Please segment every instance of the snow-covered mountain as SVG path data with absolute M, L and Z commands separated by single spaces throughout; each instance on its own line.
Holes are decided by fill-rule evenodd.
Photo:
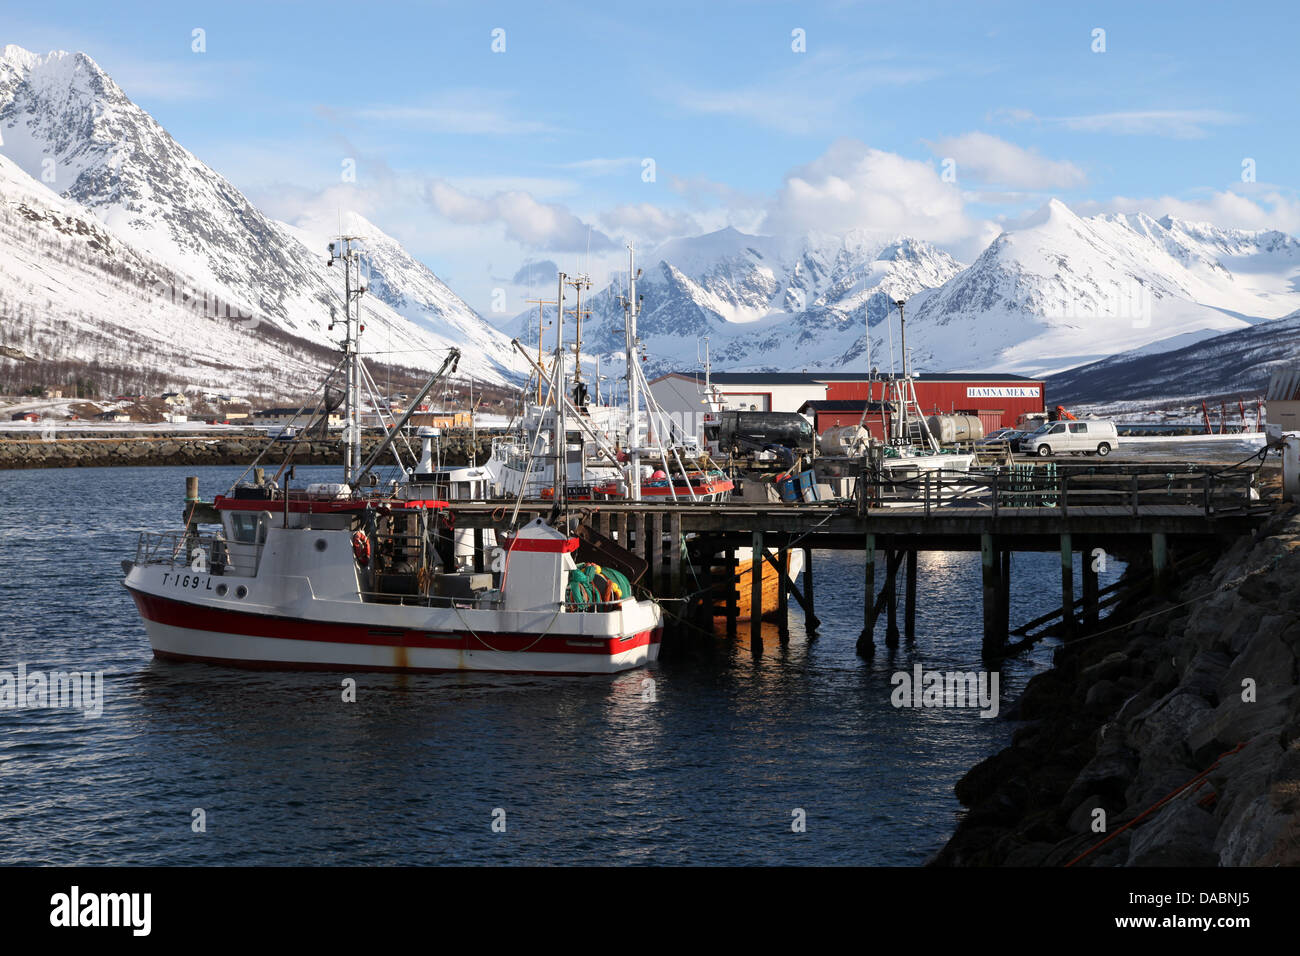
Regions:
M 1009 371 L 1042 374 L 1091 362 L 1119 352 L 1143 348 L 1149 353 L 1185 346 L 1203 338 L 1285 315 L 1300 307 L 1300 241 L 1280 232 L 1232 230 L 1165 217 L 1108 215 L 1080 218 L 1061 202 L 1053 199 L 1021 228 L 1001 234 L 972 265 L 913 307 L 908 327 L 909 347 L 914 345 L 918 368 Z
M 176 388 L 189 383 L 224 387 L 249 394 L 261 393 L 268 384 L 267 367 L 274 368 L 275 384 L 286 390 L 309 390 L 318 378 L 324 350 L 269 327 L 254 329 L 251 324 L 207 314 L 158 290 L 195 287 L 195 281 L 134 248 L 77 202 L 60 197 L 0 154 L 0 342 L 49 364 L 46 374 L 80 377 L 90 366 L 96 370 L 99 387 L 114 392 L 137 386 Z
M 1165 217 L 1106 215 L 1082 218 L 1054 199 L 1018 229 L 1002 233 L 969 268 L 929 244 L 902 236 L 885 243 L 864 232 L 840 238 L 810 235 L 795 238 L 750 236 L 728 228 L 705 236 L 668 241 L 643 260 L 641 332 L 652 372 L 696 367 L 699 341 L 708 335 L 716 369 L 865 369 L 864 313 L 872 328 L 871 365 L 896 368 L 902 357 L 893 300 L 907 299 L 907 342 L 916 370 L 1024 372 L 1039 376 L 1136 349 L 1152 355 L 1288 314 L 1300 307 L 1300 242 L 1282 232 L 1227 229 Z M 594 316 L 585 342 L 594 352 L 621 350 L 623 311 L 616 298 L 627 290 L 623 273 L 590 301 Z M 512 328 L 535 328 L 535 317 L 520 315 Z
M 702 236 L 669 241 L 638 262 L 643 272 L 636 291 L 644 297 L 637 331 L 648 352 L 650 371 L 695 367 L 699 340 L 709 336 L 711 356 L 718 368 L 784 370 L 807 367 L 829 369 L 865 361 L 865 322 L 870 320 L 875 349 L 887 349 L 887 327 L 882 324 L 894 299 L 911 297 L 942 284 L 961 270 L 960 264 L 932 245 L 905 237 L 884 241 L 860 232 L 841 237 L 810 235 L 789 238 L 754 236 L 726 229 Z M 626 293 L 625 272 L 593 296 L 587 344 L 596 352 L 622 350 L 624 314 L 617 297 Z M 872 363 L 882 364 L 875 352 Z
M 1049 377 L 1046 387 L 1051 401 L 1073 404 L 1147 406 L 1242 396 L 1261 396 L 1274 369 L 1294 366 L 1300 351 L 1300 310 L 1284 317 L 1217 335 L 1184 347 L 1153 354 L 1143 350 L 1123 353 Z
M 11 45 L 0 55 L 0 151 L 47 188 L 85 209 L 145 258 L 163 264 L 194 283 L 194 287 L 257 317 L 265 325 L 322 347 L 335 344 L 327 329 L 330 308 L 341 302 L 341 271 L 326 268 L 324 242 L 264 216 L 231 184 L 181 146 L 85 54 L 56 52 L 41 57 Z M 450 344 L 463 347 L 462 372 L 500 383 L 521 368 L 506 339 L 380 229 L 362 220 L 358 225 L 371 255 L 371 295 L 365 298 L 368 349 L 386 351 L 388 361 L 413 367 L 436 368 Z M 183 340 L 189 330 L 178 326 L 174 336 Z
M 907 299 L 907 344 L 916 370 L 1020 372 L 1043 375 L 1135 349 L 1153 355 L 1290 313 L 1300 307 L 1300 242 L 1281 232 L 1226 229 L 1164 217 L 1105 215 L 1082 218 L 1054 199 L 1019 228 L 1002 233 L 969 268 L 927 243 L 903 237 L 883 242 L 864 232 L 840 238 L 810 235 L 795 238 L 750 236 L 728 229 L 700 237 L 669 241 L 643 259 L 641 332 L 652 372 L 696 368 L 698 342 L 708 335 L 716 369 L 865 369 L 864 314 L 872 330 L 870 364 L 882 368 L 898 367 L 902 355 L 893 300 Z M 616 298 L 627 290 L 625 273 L 593 297 L 587 345 L 594 351 L 621 350 L 623 311 Z
M 776 370 L 896 368 L 901 347 L 892 301 L 907 299 L 907 341 L 917 370 L 1056 372 L 1127 352 L 1125 361 L 1195 345 L 1210 336 L 1258 325 L 1300 309 L 1300 241 L 1280 232 L 1232 230 L 1165 217 L 1101 215 L 1083 219 L 1054 199 L 1021 226 L 1003 233 L 968 267 L 926 242 L 902 236 L 884 240 L 868 228 L 845 235 L 752 236 L 731 229 L 671 241 L 640 257 L 641 335 L 652 372 L 696 367 L 700 340 L 708 336 L 715 368 Z M 0 169 L 7 262 L 0 263 L 5 317 L 22 314 L 21 334 L 51 360 L 111 361 L 123 342 L 136 342 L 152 367 L 207 368 L 227 378 L 233 368 L 307 371 L 336 345 L 326 326 L 341 297 L 339 270 L 325 267 L 325 237 L 265 217 L 233 186 L 180 145 L 83 53 L 36 55 L 9 45 L 0 56 L 0 156 L 13 161 Z M 393 364 L 434 368 L 450 344 L 463 348 L 462 372 L 497 383 L 525 372 L 527 364 L 511 350 L 508 331 L 533 341 L 535 317 L 523 314 L 499 330 L 488 323 L 379 227 L 349 213 L 349 231 L 366 236 L 371 263 L 364 346 Z M 622 353 L 625 274 L 617 274 L 586 301 L 585 353 Z M 176 293 L 206 295 L 258 319 L 215 330 L 215 319 L 178 306 Z M 141 298 L 145 286 L 175 290 L 167 302 Z M 68 325 L 84 331 L 81 339 L 60 334 Z M 141 309 L 155 325 L 139 328 Z

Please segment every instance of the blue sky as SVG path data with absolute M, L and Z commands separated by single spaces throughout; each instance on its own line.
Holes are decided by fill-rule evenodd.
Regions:
M 864 230 L 919 235 L 970 261 L 995 234 L 1056 195 L 1081 214 L 1105 211 L 1165 213 L 1232 226 L 1298 231 L 1295 18 L 1286 4 L 1126 3 L 939 3 L 308 3 L 267 1 L 255 4 L 61 3 L 6 12 L 2 39 L 33 50 L 74 49 L 86 52 L 183 144 L 277 217 L 323 231 L 352 208 L 400 240 L 489 318 L 495 289 L 508 314 L 522 310 L 527 284 L 512 281 L 524 264 L 542 259 L 601 275 L 622 261 L 627 238 L 642 246 L 731 225 L 746 231 Z M 193 52 L 193 30 L 202 29 L 206 51 Z M 1241 179 L 1246 159 L 1254 160 L 1255 182 Z M 504 30 L 504 52 L 492 51 L 496 29 Z M 347 160 L 355 162 L 356 182 L 342 178 Z

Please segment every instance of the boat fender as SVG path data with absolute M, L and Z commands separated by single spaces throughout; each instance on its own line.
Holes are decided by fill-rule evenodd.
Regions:
M 368 565 L 371 555 L 371 547 L 370 540 L 363 531 L 359 530 L 353 533 L 351 540 L 354 555 L 357 562 L 360 566 L 364 567 Z

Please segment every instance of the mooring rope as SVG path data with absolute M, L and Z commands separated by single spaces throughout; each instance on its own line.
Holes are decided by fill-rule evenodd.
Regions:
M 1194 784 L 1200 782 L 1219 766 L 1222 760 L 1241 751 L 1246 746 L 1245 742 L 1240 742 L 1232 749 L 1219 755 L 1211 766 L 1202 771 L 1157 801 L 1141 813 L 1065 864 L 1065 869 L 1073 866 L 1130 828 L 1136 825 L 1152 813 L 1165 805 Z

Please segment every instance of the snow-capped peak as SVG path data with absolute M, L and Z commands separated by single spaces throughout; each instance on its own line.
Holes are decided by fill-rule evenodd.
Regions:
M 0 79 L 0 131 L 5 155 L 52 190 L 80 204 L 141 251 L 292 336 L 333 347 L 327 328 L 330 308 L 339 302 L 340 275 L 325 266 L 325 248 L 305 245 L 283 225 L 267 218 L 235 187 L 175 141 L 148 113 L 132 102 L 88 56 L 55 52 L 42 57 L 8 46 Z M 449 345 L 466 346 L 462 369 L 475 376 L 500 381 L 518 374 L 521 366 L 504 338 L 389 237 L 373 227 L 376 295 L 369 299 L 369 328 L 393 361 L 417 367 L 436 367 Z

